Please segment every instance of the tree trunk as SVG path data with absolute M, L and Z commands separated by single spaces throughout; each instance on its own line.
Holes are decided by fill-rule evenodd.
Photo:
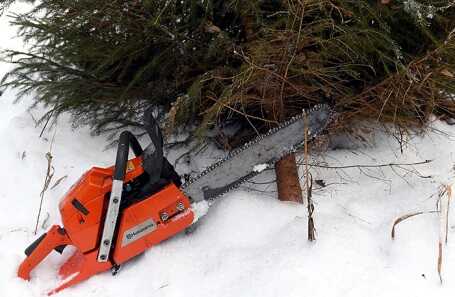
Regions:
M 275 169 L 277 181 L 278 197 L 281 201 L 291 201 L 301 203 L 303 203 L 302 189 L 301 188 L 296 161 L 295 154 L 292 154 L 279 161 L 275 164 Z

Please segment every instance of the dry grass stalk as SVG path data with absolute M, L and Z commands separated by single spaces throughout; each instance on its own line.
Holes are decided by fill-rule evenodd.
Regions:
M 442 271 L 443 257 L 444 247 L 447 243 L 448 237 L 448 220 L 450 204 L 450 201 L 452 197 L 452 187 L 449 185 L 445 185 L 440 193 L 439 198 L 440 198 L 439 202 L 440 208 L 440 227 L 438 247 L 438 263 L 437 269 L 441 284 L 443 283 L 442 275 Z
M 391 235 L 392 239 L 395 239 L 395 230 L 397 225 L 407 219 L 420 215 L 424 214 L 439 213 L 440 225 L 439 231 L 438 250 L 437 269 L 439 277 L 441 284 L 443 283 L 442 273 L 443 257 L 444 251 L 444 247 L 447 243 L 448 239 L 449 214 L 450 204 L 452 197 L 452 185 L 444 185 L 441 190 L 439 194 L 439 201 L 438 199 L 439 211 L 417 212 L 411 213 L 400 217 L 396 219 L 393 225 Z
M 45 156 L 48 162 L 47 167 L 43 188 L 40 194 L 40 202 L 36 223 L 34 233 L 36 236 L 43 204 L 45 192 L 47 191 L 49 187 L 55 172 L 55 168 L 52 165 L 52 158 L 53 160 L 52 151 L 53 147 L 55 140 L 55 139 L 57 132 L 57 128 L 58 118 L 54 118 L 53 124 L 55 127 L 51 141 L 49 150 L 46 154 Z M 41 137 L 44 130 L 44 128 L 39 136 Z M 61 181 L 61 180 L 56 182 L 56 184 Z
M 314 210 L 314 205 L 312 199 L 312 187 L 313 183 L 312 181 L 312 177 L 309 171 L 309 159 L 308 136 L 308 118 L 309 117 L 305 116 L 305 132 L 304 130 L 305 136 L 304 154 L 305 162 L 305 188 L 307 201 L 308 221 L 308 240 L 311 242 L 316 240 L 313 214 Z
M 52 191 L 54 188 L 55 188 L 63 181 L 69 176 L 66 175 L 62 177 L 58 179 L 57 179 L 51 188 Z
M 40 194 L 40 203 L 37 218 L 35 227 L 34 231 L 34 235 L 38 234 L 37 233 L 43 203 L 44 199 L 45 192 L 46 192 L 49 186 L 54 175 L 55 170 L 53 166 L 52 165 L 52 161 L 53 157 L 51 153 L 49 151 L 45 156 L 47 160 L 48 164 L 47 165 L 47 169 L 45 178 L 43 188 Z

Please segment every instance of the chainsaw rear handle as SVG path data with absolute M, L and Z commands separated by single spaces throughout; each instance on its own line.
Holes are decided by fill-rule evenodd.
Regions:
M 26 280 L 30 280 L 30 272 L 51 252 L 55 249 L 71 244 L 71 241 L 64 229 L 59 226 L 54 225 L 48 232 L 44 234 L 28 247 L 25 252 L 28 257 L 23 261 L 18 270 L 18 276 Z
M 122 181 L 125 175 L 129 152 L 130 146 L 136 157 L 137 157 L 143 154 L 143 150 L 136 137 L 129 131 L 125 131 L 121 133 L 119 140 L 114 172 L 113 179 Z

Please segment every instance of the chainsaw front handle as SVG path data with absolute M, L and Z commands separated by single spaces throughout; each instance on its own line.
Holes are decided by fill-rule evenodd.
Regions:
M 123 190 L 123 184 L 127 167 L 130 145 L 137 157 L 143 154 L 143 151 L 136 137 L 130 131 L 125 131 L 121 133 L 118 145 L 117 153 L 113 177 L 112 185 L 106 216 L 104 220 L 104 225 L 101 240 L 100 248 L 98 256 L 98 262 L 105 263 L 109 261 L 110 253 L 118 220 Z
M 136 137 L 129 131 L 125 131 L 121 133 L 119 140 L 113 179 L 123 181 L 125 175 L 129 152 L 130 146 L 137 158 L 143 154 L 143 150 Z

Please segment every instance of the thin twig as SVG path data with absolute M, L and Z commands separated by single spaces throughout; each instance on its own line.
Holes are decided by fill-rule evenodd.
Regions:
M 39 136 L 39 138 L 41 138 L 43 134 L 49 123 L 49 122 L 52 117 L 54 113 L 55 109 L 49 114 L 49 115 L 43 127 Z
M 385 164 L 367 165 L 352 165 L 336 166 L 332 166 L 316 164 L 310 164 L 311 167 L 314 167 L 326 169 L 339 169 L 360 168 L 375 168 L 404 166 L 411 166 L 428 164 L 434 161 L 432 160 L 424 160 L 426 161 L 422 161 L 413 163 L 389 163 Z

